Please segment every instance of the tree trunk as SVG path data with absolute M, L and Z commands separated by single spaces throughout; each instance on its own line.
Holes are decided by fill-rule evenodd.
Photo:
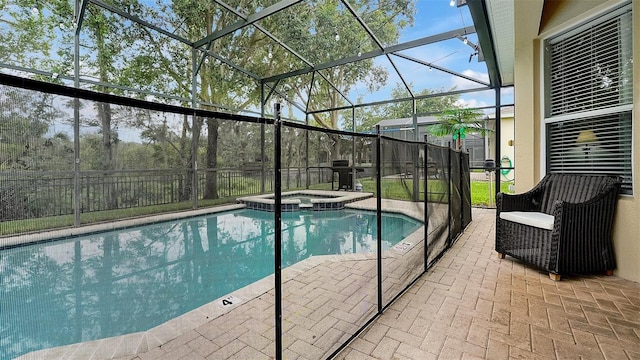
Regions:
M 206 182 L 204 199 L 218 199 L 217 184 L 217 151 L 218 131 L 219 123 L 217 119 L 209 118 L 207 120 L 207 144 L 206 165 L 207 169 L 206 176 Z
M 286 155 L 285 153 L 286 159 L 285 164 L 287 173 L 286 180 L 286 189 L 290 189 L 291 188 L 290 183 L 290 178 L 291 164 L 293 156 L 292 151 L 293 153 L 292 145 L 293 147 L 294 139 L 290 139 L 287 142 Z
M 161 151 L 163 166 L 164 169 L 169 169 L 169 156 L 167 151 L 168 145 L 167 137 L 168 131 L 167 123 L 165 118 L 163 122 L 161 136 L 160 141 Z
M 191 176 L 192 172 L 191 149 L 189 139 L 187 135 L 190 130 L 188 118 L 186 114 L 183 117 L 183 123 L 180 144 L 180 154 L 184 161 L 184 167 L 187 169 L 185 177 L 180 177 L 179 190 L 179 197 L 180 201 L 186 201 L 190 199 L 192 192 L 192 185 Z M 196 142 L 196 136 L 192 133 L 191 140 Z
M 341 159 L 341 147 L 342 143 L 340 135 L 336 135 L 330 134 L 330 138 L 333 140 L 333 144 L 331 152 L 331 159 L 333 160 L 337 160 Z
M 97 108 L 101 125 L 103 158 L 103 170 L 107 171 L 104 175 L 104 179 L 107 183 L 107 193 L 105 194 L 105 201 L 108 209 L 118 209 L 118 198 L 114 181 L 111 173 L 114 169 L 114 163 L 112 133 L 111 125 L 112 121 L 112 113 L 110 103 L 98 103 Z
M 104 158 L 103 169 L 107 171 L 104 176 L 104 180 L 107 184 L 107 194 L 104 193 L 107 209 L 117 209 L 118 203 L 115 185 L 111 172 L 114 168 L 114 161 L 112 143 L 113 143 L 112 128 L 112 112 L 110 103 L 97 103 L 98 116 L 101 124 L 102 139 L 103 157 Z M 111 81 L 108 70 L 108 66 L 112 60 L 108 50 L 105 38 L 106 29 L 99 24 L 94 30 L 96 36 L 96 40 L 98 69 L 100 81 L 107 83 Z M 108 92 L 108 89 L 102 87 L 101 91 Z

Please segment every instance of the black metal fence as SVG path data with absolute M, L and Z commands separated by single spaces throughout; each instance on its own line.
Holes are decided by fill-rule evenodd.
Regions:
M 82 213 L 132 208 L 168 204 L 191 200 L 191 194 L 185 191 L 194 172 L 186 169 L 181 171 L 166 170 L 83 171 L 79 174 L 81 189 L 79 193 Z M 0 176 L 0 199 L 2 206 L 0 213 L 0 220 L 7 221 L 74 214 L 74 174 L 49 171 L 30 172 L 24 171 L 1 171 Z M 217 178 L 217 198 L 239 197 L 273 191 L 273 168 L 265 169 L 264 176 L 262 170 L 252 169 L 205 169 L 197 171 L 198 200 L 204 200 L 207 173 L 213 173 Z M 333 175 L 330 168 L 307 169 L 298 167 L 281 170 L 283 187 L 287 189 L 301 189 L 314 184 L 329 183 Z

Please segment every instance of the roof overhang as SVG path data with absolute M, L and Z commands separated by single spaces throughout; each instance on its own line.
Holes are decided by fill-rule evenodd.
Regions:
M 489 78 L 493 87 L 512 86 L 514 81 L 513 67 L 514 57 L 514 2 L 501 0 L 467 0 L 467 4 L 475 26 L 479 41 L 489 72 Z

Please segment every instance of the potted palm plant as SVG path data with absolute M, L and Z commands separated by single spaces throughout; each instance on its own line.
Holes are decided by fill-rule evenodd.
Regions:
M 430 126 L 429 131 L 432 135 L 439 136 L 446 136 L 451 135 L 456 145 L 458 151 L 461 147 L 462 141 L 466 136 L 467 133 L 478 133 L 484 135 L 493 131 L 484 125 L 484 114 L 477 109 L 459 108 L 446 110 L 442 114 L 438 116 L 439 122 Z

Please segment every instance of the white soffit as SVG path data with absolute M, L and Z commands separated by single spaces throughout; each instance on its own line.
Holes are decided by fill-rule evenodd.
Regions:
M 514 0 L 486 0 L 487 11 L 498 64 L 502 81 L 502 85 L 513 85 L 514 79 L 514 63 Z

